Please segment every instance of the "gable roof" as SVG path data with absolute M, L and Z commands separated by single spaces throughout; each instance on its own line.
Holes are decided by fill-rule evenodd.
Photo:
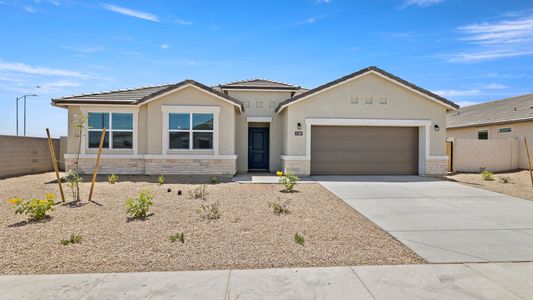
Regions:
M 533 94 L 523 95 L 475 105 L 467 106 L 447 115 L 447 128 L 456 128 L 485 125 L 514 122 L 519 121 L 533 120 Z
M 284 90 L 288 90 L 292 91 L 301 89 L 301 87 L 286 83 L 271 80 L 267 79 L 249 79 L 247 80 L 236 81 L 218 85 L 219 89 L 261 89 Z
M 177 89 L 190 85 L 195 87 L 229 102 L 239 107 L 241 112 L 244 110 L 243 103 L 240 101 L 232 97 L 193 80 L 185 80 L 178 83 L 134 88 L 128 89 L 105 91 L 93 93 L 68 96 L 51 99 L 53 105 L 58 106 L 62 106 L 72 104 L 97 104 L 108 105 L 112 104 L 117 105 L 140 105 Z
M 322 85 L 295 96 L 284 101 L 279 104 L 275 111 L 280 112 L 285 107 L 297 101 L 299 101 L 326 90 L 367 73 L 374 73 L 386 78 L 412 90 L 429 98 L 436 101 L 445 106 L 453 110 L 454 110 L 460 107 L 451 101 L 444 98 L 398 77 L 375 66 L 370 66 L 348 75 Z

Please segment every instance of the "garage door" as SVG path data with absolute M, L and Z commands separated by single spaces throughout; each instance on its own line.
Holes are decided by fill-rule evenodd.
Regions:
M 418 174 L 418 127 L 369 127 L 359 126 L 355 127 L 341 126 L 311 126 L 311 174 Z

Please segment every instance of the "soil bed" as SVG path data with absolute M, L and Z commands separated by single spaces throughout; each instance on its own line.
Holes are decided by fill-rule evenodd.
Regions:
M 489 181 L 483 180 L 480 174 L 476 173 L 460 173 L 449 176 L 447 178 L 454 181 L 475 187 L 480 188 L 512 196 L 530 200 L 533 200 L 533 189 L 530 178 L 529 171 L 525 170 L 520 170 L 522 171 L 495 173 L 494 176 L 494 180 Z M 508 183 L 503 183 L 500 178 L 502 177 L 507 177 L 512 180 Z

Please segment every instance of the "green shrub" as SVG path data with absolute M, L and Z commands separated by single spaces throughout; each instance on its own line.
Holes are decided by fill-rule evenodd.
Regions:
M 9 201 L 13 206 L 15 214 L 23 214 L 28 215 L 28 219 L 31 221 L 36 221 L 45 219 L 47 217 L 47 213 L 54 210 L 55 200 L 55 194 L 46 194 L 45 199 L 33 198 L 29 200 L 24 200 L 19 197 L 9 199 Z
M 210 179 L 211 184 L 217 184 L 219 182 L 217 177 L 216 176 L 212 176 Z
M 297 176 L 289 172 L 284 173 L 278 170 L 277 175 L 280 177 L 279 182 L 285 186 L 287 192 L 294 192 L 294 188 L 297 183 L 299 179 Z
M 207 196 L 206 185 L 201 185 L 190 191 L 189 190 L 189 194 L 190 198 L 197 199 L 201 199 L 205 201 Z
M 509 176 L 502 176 L 498 178 L 500 179 L 499 180 L 500 182 L 505 184 L 510 183 L 512 182 L 512 178 Z
M 202 218 L 210 221 L 220 219 L 221 215 L 219 208 L 219 203 L 217 202 L 215 203 L 206 205 L 202 204 L 196 212 L 200 213 Z
M 127 214 L 132 218 L 136 219 L 138 218 L 142 219 L 146 217 L 150 206 L 153 204 L 152 200 L 153 198 L 148 191 L 142 191 L 137 198 L 128 198 L 125 205 Z
M 493 176 L 493 172 L 488 171 L 484 170 L 486 171 L 481 172 L 481 176 L 483 180 L 487 181 L 491 181 L 494 180 Z
M 175 233 L 176 234 L 170 236 L 170 241 L 172 242 L 181 241 L 179 242 L 184 243 L 185 239 L 184 237 L 184 233 L 182 232 L 179 232 Z
M 286 201 L 282 203 L 279 197 L 278 196 L 277 201 L 270 203 L 269 205 L 272 209 L 274 214 L 279 215 L 285 214 L 289 214 L 290 212 L 290 210 L 288 208 L 288 201 Z
M 303 236 L 298 233 L 295 233 L 294 237 L 294 241 L 295 243 L 300 245 L 303 246 L 305 241 Z
M 163 175 L 160 175 L 158 178 L 158 184 L 161 185 L 165 184 L 165 179 Z
M 60 243 L 63 245 L 76 244 L 77 244 L 81 243 L 82 239 L 82 235 L 72 234 L 69 239 L 62 239 Z
M 108 176 L 108 181 L 110 184 L 114 184 L 118 182 L 119 180 L 119 176 L 114 174 L 112 174 Z

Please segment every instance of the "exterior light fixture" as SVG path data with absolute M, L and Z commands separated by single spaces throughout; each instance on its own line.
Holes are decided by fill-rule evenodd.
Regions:
M 440 131 L 440 129 L 439 125 L 435 124 L 437 125 L 434 125 L 435 132 L 436 131 Z
M 302 127 L 300 122 L 298 122 L 297 125 L 297 129 L 300 130 L 301 130 Z

